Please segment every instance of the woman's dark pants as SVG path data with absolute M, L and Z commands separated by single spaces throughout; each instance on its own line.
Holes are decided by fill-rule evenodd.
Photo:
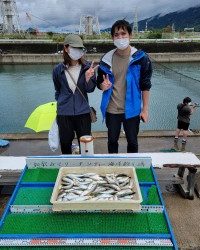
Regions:
M 86 114 L 85 114 L 74 116 L 57 115 L 57 125 L 58 123 L 60 141 L 61 149 L 62 154 L 72 154 L 72 150 L 71 148 L 73 139 L 74 139 L 76 133 L 79 145 L 80 146 L 79 138 L 84 135 L 90 135 L 91 133 L 91 121 L 90 114 L 88 113 Z

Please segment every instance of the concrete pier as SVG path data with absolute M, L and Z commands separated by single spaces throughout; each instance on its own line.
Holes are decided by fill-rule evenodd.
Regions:
M 62 61 L 62 55 L 60 54 L 4 54 L 0 55 L 0 65 L 25 64 L 56 64 Z M 150 56 L 154 61 L 159 62 L 200 62 L 200 52 L 193 52 L 191 53 L 149 53 Z M 87 54 L 86 57 L 87 60 L 92 61 L 94 60 L 97 64 L 103 55 L 104 54 L 98 53 L 95 53 L 91 54 Z
M 173 176 L 173 169 L 166 168 L 168 169 L 156 169 L 157 177 L 163 191 L 163 196 L 170 219 L 178 244 L 180 250 L 194 250 L 200 249 L 200 222 L 199 224 L 200 211 L 199 207 L 200 203 L 200 199 L 195 196 L 194 200 L 185 199 L 173 188 L 168 179 L 169 175 Z M 61 154 L 60 149 L 54 153 L 50 151 L 46 137 L 39 139 L 39 133 L 36 140 L 25 139 L 21 140 L 16 138 L 10 142 L 10 146 L 6 148 L 0 148 L 0 156 L 29 156 L 40 155 L 47 156 L 59 155 Z M 166 134 L 169 136 L 151 137 L 139 137 L 139 150 L 141 153 L 150 152 L 158 152 L 162 149 L 170 149 L 173 145 L 173 139 L 172 132 Z M 20 175 L 21 171 L 10 171 L 10 172 L 6 179 L 4 176 L 6 174 L 1 171 L 0 174 L 2 176 L 0 179 L 0 184 L 8 185 L 8 181 L 15 184 Z M 107 153 L 107 138 L 101 138 L 103 137 L 94 139 L 94 149 L 95 153 Z M 187 151 L 192 152 L 199 156 L 199 147 L 200 137 L 198 136 L 188 138 Z M 1 215 L 10 195 L 1 195 L 0 204 L 0 217 Z M 119 144 L 119 153 L 126 153 L 126 140 L 124 137 L 120 137 Z M 77 143 L 76 140 L 73 142 Z

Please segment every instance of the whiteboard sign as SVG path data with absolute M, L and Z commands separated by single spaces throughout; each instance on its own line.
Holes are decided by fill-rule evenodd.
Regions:
M 71 167 L 89 167 L 106 166 L 127 167 L 133 167 L 138 168 L 136 167 L 150 168 L 151 164 L 152 164 L 151 159 L 150 157 L 106 157 L 106 155 L 103 157 L 71 157 L 39 157 L 30 157 L 26 158 L 26 163 L 28 168 L 50 168 Z

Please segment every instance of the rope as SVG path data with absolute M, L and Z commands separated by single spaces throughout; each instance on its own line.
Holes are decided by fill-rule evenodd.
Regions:
M 176 70 L 172 69 L 172 68 L 167 66 L 162 63 L 157 62 L 156 60 L 151 57 L 150 56 L 151 61 L 159 66 L 165 70 L 168 70 L 172 72 L 177 75 L 181 76 L 190 80 L 192 80 L 196 82 L 200 83 L 200 80 L 189 76 L 182 73 Z

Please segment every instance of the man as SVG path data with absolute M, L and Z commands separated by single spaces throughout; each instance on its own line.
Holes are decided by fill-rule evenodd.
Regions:
M 140 118 L 144 122 L 148 121 L 149 92 L 151 85 L 152 65 L 147 55 L 142 51 L 130 46 L 130 39 L 132 35 L 132 29 L 130 24 L 124 20 L 118 20 L 113 25 L 111 29 L 111 34 L 114 44 L 117 48 L 108 52 L 102 58 L 98 70 L 97 87 L 103 91 L 101 105 L 102 114 L 106 121 L 106 125 L 108 129 L 108 153 L 118 153 L 118 141 L 122 122 L 127 140 L 127 153 L 134 153 L 138 152 L 138 142 L 137 137 L 139 130 Z
M 177 119 L 178 119 L 177 127 L 174 140 L 174 149 L 179 150 L 178 145 L 179 133 L 180 135 L 181 130 L 183 130 L 183 134 L 182 145 L 181 151 L 183 151 L 185 150 L 186 142 L 187 142 L 188 130 L 190 123 L 190 117 L 191 115 L 194 111 L 196 107 L 194 103 L 192 106 L 191 102 L 191 98 L 189 97 L 185 97 L 183 100 L 183 102 L 177 105 L 178 113 Z

